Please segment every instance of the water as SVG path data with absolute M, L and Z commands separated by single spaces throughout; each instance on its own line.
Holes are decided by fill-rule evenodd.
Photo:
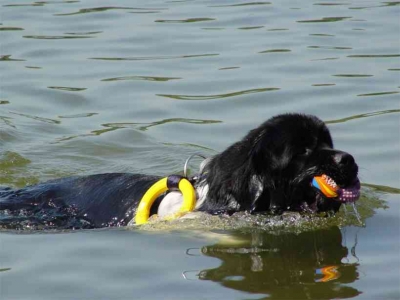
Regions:
M 293 111 L 315 114 L 328 123 L 337 147 L 353 154 L 358 161 L 364 194 L 385 201 L 365 221 L 365 227 L 347 226 L 293 233 L 243 232 L 239 230 L 195 231 L 190 230 L 154 232 L 122 229 L 21 234 L 0 232 L 0 299 L 324 299 L 356 297 L 360 299 L 399 299 L 400 171 L 399 93 L 400 89 L 400 2 L 356 1 L 273 2 L 229 1 L 23 1 L 0 0 L 0 184 L 18 187 L 62 176 L 108 172 L 142 172 L 162 175 L 181 171 L 186 157 L 197 152 L 210 155 L 220 151 L 266 119 L 278 113 Z M 322 272 L 323 267 L 332 267 L 330 277 Z

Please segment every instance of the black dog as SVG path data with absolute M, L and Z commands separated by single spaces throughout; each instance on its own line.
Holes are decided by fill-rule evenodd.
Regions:
M 214 213 L 245 211 L 278 213 L 285 210 L 318 212 L 329 211 L 337 212 L 342 202 L 326 197 L 310 185 L 314 176 L 326 174 L 334 180 L 338 186 L 344 189 L 360 185 L 357 177 L 358 167 L 351 155 L 345 152 L 333 149 L 333 143 L 328 129 L 322 121 L 313 116 L 297 114 L 284 114 L 272 118 L 250 132 L 240 141 L 234 144 L 221 153 L 207 160 L 199 175 L 192 180 L 198 196 L 196 210 Z M 7 188 L 0 190 L 0 211 L 4 211 L 0 218 L 0 227 L 18 228 L 20 224 L 49 227 L 76 228 L 88 228 L 126 225 L 134 216 L 139 202 L 146 191 L 161 177 L 137 174 L 117 173 L 110 173 L 80 177 L 73 177 L 51 181 L 17 190 Z M 173 213 L 181 197 L 177 192 L 171 192 L 165 196 L 161 196 L 152 207 L 151 214 L 158 213 L 162 215 Z

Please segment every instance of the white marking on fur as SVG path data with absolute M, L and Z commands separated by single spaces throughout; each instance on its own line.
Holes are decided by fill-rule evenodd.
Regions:
M 159 217 L 164 217 L 172 214 L 179 211 L 179 209 L 181 206 L 183 202 L 183 195 L 179 192 L 174 191 L 169 193 L 164 197 L 159 206 L 158 209 L 157 213 Z
M 172 214 L 178 212 L 183 202 L 183 196 L 180 192 L 172 191 L 167 194 L 163 199 L 159 205 L 157 213 L 159 217 L 164 217 Z M 202 185 L 196 188 L 196 195 L 197 199 L 196 203 L 195 210 L 199 208 L 204 202 L 206 198 L 208 191 L 208 185 Z
M 159 206 L 157 213 L 159 217 L 164 217 L 172 214 L 178 212 L 183 202 L 183 195 L 179 192 L 174 192 L 169 193 L 164 197 Z M 208 183 L 207 185 L 206 180 L 203 180 L 196 185 L 196 199 L 197 197 L 195 208 L 194 210 L 198 209 L 204 202 L 206 200 L 209 188 Z M 200 166 L 200 175 L 204 168 L 211 159 L 212 158 L 208 158 L 203 160 Z
M 209 187 L 207 183 L 206 185 L 204 180 L 199 187 L 196 188 L 197 199 L 195 209 L 198 209 L 205 201 L 206 200 L 209 189 Z

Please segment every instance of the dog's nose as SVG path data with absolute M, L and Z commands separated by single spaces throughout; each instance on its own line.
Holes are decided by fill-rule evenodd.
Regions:
M 348 153 L 344 152 L 338 152 L 340 153 L 336 153 L 333 157 L 333 159 L 337 165 L 346 166 L 350 166 L 355 164 L 355 160 L 354 160 L 353 156 Z

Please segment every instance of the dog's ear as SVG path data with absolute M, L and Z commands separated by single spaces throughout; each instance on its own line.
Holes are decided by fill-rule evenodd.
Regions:
M 284 170 L 291 160 L 291 154 L 285 142 L 286 138 L 281 136 L 277 130 L 274 130 L 274 127 L 265 127 L 263 128 L 258 128 L 251 131 L 247 137 L 247 139 L 251 141 L 251 147 L 250 154 L 253 165 L 258 174 L 264 174 L 266 173 L 271 174 L 278 170 Z

